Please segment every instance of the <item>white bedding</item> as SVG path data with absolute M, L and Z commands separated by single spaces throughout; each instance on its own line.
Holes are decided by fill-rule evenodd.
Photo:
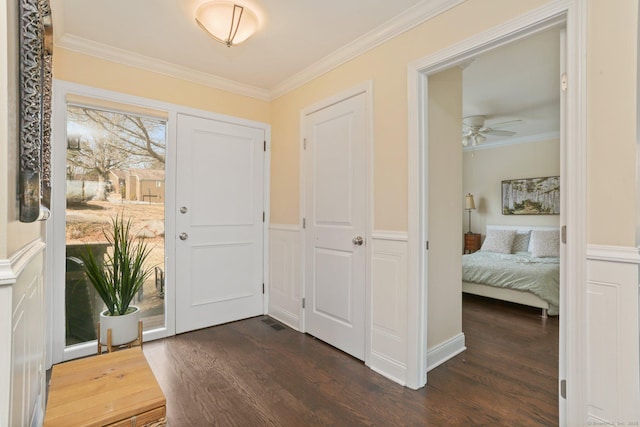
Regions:
M 504 254 L 485 251 L 479 251 L 472 254 L 463 255 L 462 266 L 462 281 L 532 293 L 549 304 L 549 315 L 558 315 L 559 297 L 559 257 L 552 257 L 536 258 L 525 252 L 514 254 Z

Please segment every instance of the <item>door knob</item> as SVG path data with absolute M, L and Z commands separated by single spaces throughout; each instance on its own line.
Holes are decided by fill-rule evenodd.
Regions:
M 188 210 L 186 206 L 182 206 L 180 209 L 180 213 L 184 214 L 187 213 Z
M 357 236 L 352 239 L 352 243 L 357 246 L 361 246 L 362 245 L 364 241 L 362 237 L 361 236 Z
M 183 241 L 188 239 L 188 234 L 184 232 L 179 235 L 179 237 L 182 241 L 183 239 Z

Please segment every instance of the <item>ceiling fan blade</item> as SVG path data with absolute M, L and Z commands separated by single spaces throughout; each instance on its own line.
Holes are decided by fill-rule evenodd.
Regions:
M 497 136 L 512 136 L 516 134 L 516 132 L 510 131 L 500 130 L 490 129 L 486 129 L 483 133 L 485 134 Z
M 517 120 L 512 120 L 488 125 L 487 128 L 492 129 L 500 129 L 505 127 L 512 126 L 518 124 L 525 122 L 524 121 L 520 119 L 515 119 Z

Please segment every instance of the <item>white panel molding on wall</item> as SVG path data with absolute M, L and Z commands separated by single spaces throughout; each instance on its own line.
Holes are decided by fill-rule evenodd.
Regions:
M 4 344 L 0 350 L 0 425 L 41 425 L 44 417 L 45 399 L 45 360 L 44 315 L 43 256 L 45 245 L 41 240 L 35 240 L 21 249 L 8 260 L 0 260 L 0 338 Z
M 298 225 L 271 224 L 269 228 L 269 301 L 268 314 L 272 317 L 291 327 L 296 330 L 301 330 L 301 300 L 302 280 L 301 269 L 302 265 L 301 250 L 301 230 Z
M 370 365 L 371 369 L 400 384 L 406 385 L 407 356 L 408 352 L 407 331 L 407 232 L 373 231 L 372 236 L 371 285 L 371 354 Z
M 640 419 L 640 391 L 638 387 L 640 376 L 638 363 L 639 356 L 638 271 L 640 263 L 639 248 L 589 245 L 587 251 L 587 309 L 586 318 L 587 330 L 586 359 L 587 369 L 590 374 L 587 378 L 587 403 L 588 421 L 594 425 L 627 425 Z

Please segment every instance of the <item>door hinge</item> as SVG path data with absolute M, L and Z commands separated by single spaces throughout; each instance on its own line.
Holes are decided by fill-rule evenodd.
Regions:
M 305 229 L 306 229 L 306 218 L 303 218 L 302 221 L 302 228 Z
M 304 310 L 306 303 L 305 298 L 302 298 L 302 307 Z
M 566 225 L 563 225 L 561 228 L 561 237 L 562 243 L 566 244 L 567 242 L 567 229 Z
M 263 212 L 262 219 L 262 220 L 264 224 L 265 220 L 266 215 L 264 210 Z
M 568 82 L 567 75 L 566 73 L 562 73 L 561 78 L 561 88 L 562 92 L 566 92 L 568 89 Z
M 307 140 L 305 137 L 303 140 L 303 149 L 306 150 L 307 146 Z
M 564 378 L 560 383 L 560 394 L 563 399 L 566 399 L 566 381 Z
M 263 151 L 266 152 L 266 141 L 267 140 L 263 141 Z
M 429 250 L 429 241 L 426 241 L 425 244 L 425 249 L 428 250 Z
M 265 285 L 266 284 L 262 283 L 262 292 L 264 295 L 265 291 Z

